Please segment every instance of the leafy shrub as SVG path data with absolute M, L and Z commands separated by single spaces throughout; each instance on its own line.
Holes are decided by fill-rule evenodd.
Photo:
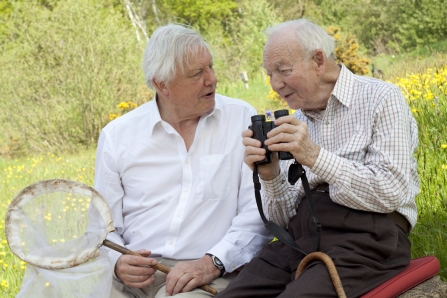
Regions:
M 109 121 L 108 115 L 111 109 L 119 103 L 131 100 L 140 103 L 151 99 L 152 95 L 145 86 L 140 62 L 144 45 L 138 43 L 128 21 L 113 9 L 105 9 L 99 2 L 83 0 L 67 0 L 54 2 L 51 8 L 45 7 L 34 1 L 13 2 L 13 7 L 6 25 L 9 38 L 0 51 L 0 64 L 2 68 L 0 75 L 0 107 L 2 111 L 0 118 L 3 131 L 2 147 L 11 154 L 38 152 L 75 151 L 79 146 L 88 147 L 95 144 L 101 128 Z
M 262 53 L 266 38 L 263 31 L 269 27 L 281 21 L 275 14 L 273 9 L 267 0 L 247 0 L 239 2 L 239 11 L 230 17 L 222 29 L 204 32 L 204 36 L 211 45 L 214 51 L 216 75 L 220 82 L 228 83 L 240 81 L 240 72 L 246 71 L 250 79 L 259 74 L 262 69 Z
M 383 53 L 396 53 L 403 52 L 443 39 L 447 38 L 447 13 L 446 0 L 338 0 L 311 0 L 307 2 L 317 4 L 313 6 L 308 5 L 305 16 L 316 18 L 320 24 L 334 24 L 356 35 L 360 43 L 366 47 L 371 54 Z

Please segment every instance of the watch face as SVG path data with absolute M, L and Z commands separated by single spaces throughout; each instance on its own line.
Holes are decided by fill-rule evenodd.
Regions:
M 221 260 L 216 257 L 213 258 L 215 264 L 220 267 L 224 266 L 222 265 L 224 264 L 220 261 Z

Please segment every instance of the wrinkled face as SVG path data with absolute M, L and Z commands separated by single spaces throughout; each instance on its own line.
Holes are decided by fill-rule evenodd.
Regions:
M 263 63 L 269 77 L 272 89 L 279 94 L 286 101 L 290 108 L 295 109 L 310 110 L 318 108 L 315 96 L 318 89 L 318 85 L 319 79 L 316 70 L 316 64 L 311 57 L 304 57 L 302 51 L 291 32 L 286 33 L 282 31 L 272 34 L 269 38 L 264 48 L 263 59 Z
M 202 48 L 197 55 L 190 57 L 189 62 L 184 65 L 185 72 L 183 73 L 177 67 L 177 72 L 173 80 L 167 84 L 163 91 L 163 95 L 167 98 L 169 104 L 173 106 L 184 115 L 193 117 L 202 115 L 212 110 L 215 104 L 215 92 L 217 81 L 213 68 L 213 60 L 211 55 L 206 48 Z

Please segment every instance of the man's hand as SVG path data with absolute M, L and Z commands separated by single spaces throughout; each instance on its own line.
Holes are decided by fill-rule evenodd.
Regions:
M 147 258 L 152 252 L 144 250 L 140 250 L 136 251 L 143 257 L 138 256 L 128 255 L 122 255 L 118 260 L 115 266 L 115 273 L 118 278 L 121 279 L 126 286 L 134 288 L 142 288 L 147 286 L 151 284 L 154 280 L 154 275 L 157 270 L 148 266 L 157 265 L 157 260 L 151 258 Z
M 259 140 L 252 138 L 253 134 L 253 131 L 249 129 L 243 131 L 242 135 L 243 139 L 243 145 L 245 146 L 244 161 L 253 171 L 254 167 L 254 163 L 262 160 L 265 158 L 266 150 L 261 148 L 262 144 Z M 272 162 L 267 164 L 258 165 L 258 173 L 260 177 L 264 180 L 270 180 L 274 178 L 279 175 L 280 171 L 278 158 L 276 154 L 272 154 Z
M 268 138 L 265 143 L 271 151 L 281 151 L 290 152 L 299 163 L 308 167 L 312 168 L 318 157 L 321 148 L 310 139 L 307 124 L 298 120 L 292 115 L 290 115 L 277 119 L 274 124 L 278 127 L 270 131 L 267 135 Z
M 178 262 L 171 270 L 167 276 L 166 281 L 166 295 L 169 296 L 175 295 L 181 292 L 188 292 L 199 286 L 210 284 L 215 279 L 220 276 L 220 270 L 213 264 L 210 256 L 206 255 L 197 261 L 182 262 Z

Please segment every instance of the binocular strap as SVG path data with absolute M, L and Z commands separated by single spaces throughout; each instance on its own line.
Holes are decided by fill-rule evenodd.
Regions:
M 263 211 L 261 195 L 260 196 L 261 184 L 259 180 L 257 165 L 254 164 L 253 179 L 256 201 L 258 210 L 267 230 L 281 242 L 298 251 L 306 255 L 308 254 L 301 250 L 287 231 L 272 221 L 268 221 Z M 313 220 L 314 224 L 316 225 L 317 243 L 316 251 L 318 251 L 320 246 L 320 233 L 322 229 L 321 223 L 319 222 L 312 200 L 311 190 L 304 170 L 301 164 L 296 161 L 289 167 L 288 180 L 293 186 L 299 178 L 301 178 Z

